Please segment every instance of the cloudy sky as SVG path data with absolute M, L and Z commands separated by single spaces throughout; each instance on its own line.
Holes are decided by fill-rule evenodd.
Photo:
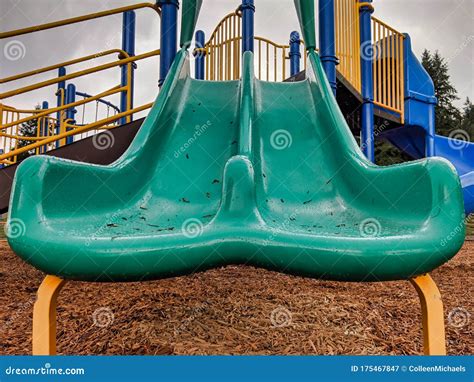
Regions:
M 409 33 L 412 37 L 414 49 L 419 56 L 424 49 L 437 50 L 449 60 L 451 76 L 461 98 L 470 97 L 474 99 L 473 85 L 474 71 L 474 0 L 374 0 L 375 15 L 399 31 Z M 110 17 L 0 41 L 0 78 L 105 50 L 121 46 L 121 15 Z M 0 31 L 6 31 L 140 2 L 147 0 L 0 0 Z M 257 35 L 268 37 L 277 42 L 286 43 L 290 32 L 299 29 L 292 0 L 256 0 L 255 26 Z M 159 18 L 151 9 L 137 10 L 137 39 L 136 54 L 142 53 L 159 48 Z M 138 63 L 135 105 L 155 100 L 158 75 L 158 59 L 155 57 Z M 205 0 L 197 28 L 204 30 L 208 36 L 220 19 L 235 8 L 239 2 L 230 0 Z M 74 81 L 80 91 L 95 94 L 119 84 L 119 70 L 115 68 L 103 73 Z M 7 104 L 30 108 L 44 100 L 54 103 L 54 86 L 27 95 L 19 96 L 2 101 Z M 5 45 L 14 40 L 20 41 L 25 48 L 22 58 L 12 61 L 5 58 Z M 2 85 L 1 91 L 27 84 L 31 80 Z M 56 76 L 53 72 L 34 78 L 45 79 Z M 112 61 L 110 57 L 98 59 L 93 63 Z M 77 65 L 70 68 L 70 72 L 86 67 Z M 76 119 L 81 119 L 81 109 Z

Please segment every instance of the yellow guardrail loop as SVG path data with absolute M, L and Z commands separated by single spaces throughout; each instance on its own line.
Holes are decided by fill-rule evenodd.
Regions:
M 240 78 L 242 33 L 241 20 L 241 13 L 238 8 L 237 10 L 226 15 L 218 24 L 212 33 L 204 48 L 196 48 L 194 53 L 203 52 L 205 55 L 205 79 L 221 81 L 230 80 L 235 80 Z M 255 74 L 258 79 L 269 81 L 282 81 L 289 77 L 289 65 L 287 64 L 289 49 L 289 45 L 285 44 L 279 44 L 273 41 L 263 37 L 255 36 Z M 304 69 L 306 66 L 306 55 L 304 55 Z
M 130 57 L 127 52 L 121 49 L 109 49 L 104 51 L 0 79 L 0 84 L 8 84 L 19 80 L 23 80 L 61 68 L 84 63 L 103 57 L 116 54 L 118 59 L 101 65 L 90 65 L 85 69 L 47 80 L 39 81 L 31 80 L 29 85 L 5 91 L 0 95 L 0 148 L 3 152 L 0 156 L 0 163 L 8 165 L 16 162 L 19 155 L 26 152 L 41 154 L 62 145 L 66 144 L 66 138 L 72 136 L 82 139 L 94 130 L 117 127 L 116 121 L 123 117 L 127 123 L 131 120 L 132 115 L 147 109 L 151 104 L 143 105 L 132 109 L 132 66 L 135 66 L 137 61 L 160 55 L 159 49 Z M 92 96 L 82 93 L 82 99 L 66 104 L 65 89 L 61 88 L 55 94 L 58 98 L 58 106 L 46 109 L 33 110 L 17 109 L 3 103 L 4 99 L 31 92 L 76 78 L 87 76 L 110 69 L 124 66 L 128 66 L 127 77 L 125 83 Z M 101 18 L 140 9 L 152 9 L 161 16 L 161 11 L 157 3 L 141 3 L 127 6 L 20 29 L 0 33 L 0 39 L 4 39 Z M 126 95 L 126 111 L 119 113 L 113 105 L 102 100 L 119 92 Z M 82 126 L 71 120 L 66 120 L 66 110 L 82 106 Z M 95 122 L 84 124 L 85 107 L 94 102 L 96 106 Z M 100 101 L 107 107 L 107 118 L 98 119 L 98 107 Z M 37 126 L 35 136 L 24 136 L 24 129 L 29 124 Z M 115 115 L 109 116 L 110 108 Z

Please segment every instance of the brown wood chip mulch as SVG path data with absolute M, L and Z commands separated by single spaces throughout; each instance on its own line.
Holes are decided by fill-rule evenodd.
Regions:
M 300 278 L 245 266 L 231 266 L 189 276 L 151 282 L 108 284 L 68 282 L 60 294 L 58 309 L 58 353 L 63 354 L 410 354 L 421 354 L 422 348 L 420 308 L 414 288 L 407 282 L 371 283 L 353 283 L 331 282 Z M 25 263 L 13 254 L 5 241 L 0 241 L 0 354 L 29 354 L 31 350 L 31 320 L 36 291 L 44 275 Z M 472 334 L 473 310 L 473 264 L 474 242 L 466 242 L 461 252 L 452 260 L 431 274 L 441 290 L 444 302 L 449 354 L 473 354 L 474 338 Z

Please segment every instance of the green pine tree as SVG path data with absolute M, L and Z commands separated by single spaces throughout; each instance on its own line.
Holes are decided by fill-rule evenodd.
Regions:
M 29 121 L 22 124 L 19 129 L 19 135 L 25 137 L 37 137 L 38 119 L 33 119 Z M 34 154 L 34 150 L 30 150 L 18 155 L 18 160 L 20 161 Z M 29 145 L 33 142 L 29 140 L 18 140 L 18 148 L 24 147 Z M 35 108 L 37 110 L 41 108 L 37 105 Z
M 471 102 L 469 98 L 467 98 L 464 104 L 462 112 L 462 118 L 461 129 L 462 129 L 467 132 L 471 142 L 474 142 L 474 106 Z
M 442 57 L 438 51 L 432 53 L 426 49 L 422 55 L 422 64 L 433 80 L 435 89 L 435 94 L 438 100 L 438 104 L 436 108 L 436 129 L 438 134 L 447 135 L 453 130 L 458 129 L 461 121 L 461 113 L 453 103 L 460 98 L 457 95 L 457 91 L 451 82 L 449 72 L 448 62 Z

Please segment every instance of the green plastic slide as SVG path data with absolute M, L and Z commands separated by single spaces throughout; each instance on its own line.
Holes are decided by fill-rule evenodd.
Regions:
M 163 278 L 231 264 L 247 264 L 298 275 L 335 280 L 370 281 L 404 279 L 430 271 L 453 257 L 463 244 L 465 234 L 463 204 L 460 182 L 453 167 L 444 159 L 434 158 L 384 168 L 371 164 L 360 151 L 336 103 L 316 53 L 309 50 L 307 80 L 291 83 L 272 83 L 256 80 L 253 73 L 253 55 L 248 52 L 244 55 L 242 80 L 222 82 L 200 81 L 190 78 L 188 54 L 183 48 L 178 53 L 156 102 L 128 150 L 118 161 L 108 166 L 91 165 L 43 156 L 30 157 L 20 165 L 16 174 L 10 206 L 9 225 L 20 224 L 24 227 L 22 234 L 9 234 L 9 244 L 19 256 L 42 271 L 68 279 L 99 281 L 128 281 Z

